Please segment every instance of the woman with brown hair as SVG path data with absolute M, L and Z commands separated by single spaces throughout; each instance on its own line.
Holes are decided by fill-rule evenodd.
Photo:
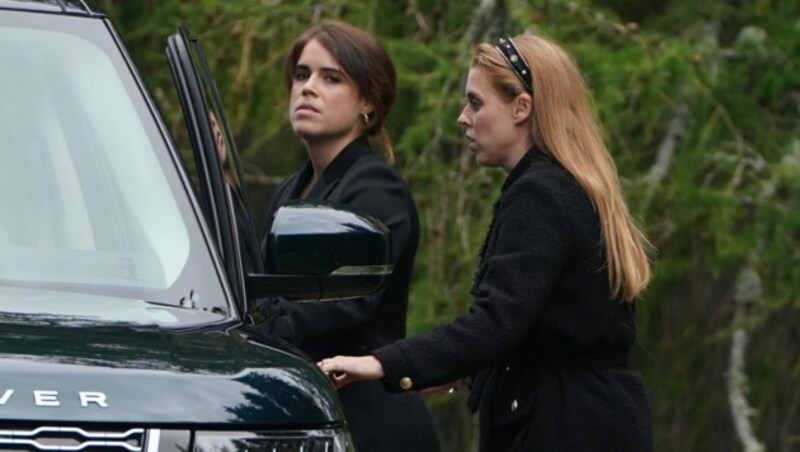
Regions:
M 393 160 L 392 147 L 385 129 L 385 120 L 395 100 L 396 74 L 390 58 L 374 37 L 365 31 L 342 22 L 325 21 L 308 29 L 298 37 L 285 63 L 285 80 L 290 92 L 289 119 L 294 130 L 306 146 L 308 160 L 304 167 L 283 181 L 275 190 L 268 205 L 265 230 L 269 232 L 273 214 L 281 204 L 291 199 L 326 200 L 350 206 L 379 220 L 390 229 L 392 274 L 384 288 L 373 296 L 327 303 L 300 303 L 277 300 L 266 301 L 261 308 L 266 320 L 259 326 L 265 331 L 293 343 L 315 359 L 336 354 L 360 355 L 405 337 L 409 287 L 419 234 L 416 206 L 404 181 L 389 164 Z M 438 440 L 431 416 L 419 394 L 391 394 L 378 382 L 361 382 L 340 391 L 340 398 L 358 451 L 439 451 Z M 271 266 L 266 239 L 262 246 L 267 267 Z M 373 153 L 373 144 L 383 150 L 386 160 Z
M 390 391 L 405 392 L 452 385 L 454 381 L 472 376 L 469 408 L 480 412 L 481 451 L 652 451 L 650 416 L 644 385 L 638 373 L 628 368 L 629 353 L 635 341 L 634 302 L 650 280 L 650 266 L 646 251 L 648 244 L 628 212 L 614 164 L 604 144 L 590 105 L 590 97 L 576 63 L 560 46 L 542 37 L 525 34 L 478 46 L 466 84 L 467 103 L 457 121 L 465 129 L 470 148 L 480 165 L 503 168 L 507 174 L 484 245 L 472 292 L 474 299 L 469 313 L 424 335 L 395 342 L 361 357 L 338 356 L 322 360 L 319 367 L 332 374 L 339 387 L 361 380 L 381 380 Z

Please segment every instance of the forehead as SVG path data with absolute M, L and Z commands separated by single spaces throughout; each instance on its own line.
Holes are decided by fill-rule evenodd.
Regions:
M 340 68 L 339 64 L 333 56 L 316 38 L 313 38 L 307 42 L 300 55 L 296 64 L 312 67 Z
M 473 94 L 481 96 L 487 96 L 495 94 L 497 93 L 490 81 L 488 74 L 485 69 L 476 66 L 471 68 L 468 73 L 465 89 L 467 94 Z

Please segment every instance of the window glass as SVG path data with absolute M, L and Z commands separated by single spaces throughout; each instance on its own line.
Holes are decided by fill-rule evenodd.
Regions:
M 103 20 L 53 15 L 5 12 L 0 17 L 0 211 L 0 286 L 34 287 L 126 297 L 223 314 L 229 312 L 219 276 L 157 122 Z
M 189 243 L 187 232 L 144 129 L 121 81 L 109 59 L 101 49 L 82 38 L 51 31 L 2 28 L 0 32 L 0 98 L 5 99 L 0 108 L 0 133 L 3 137 L 1 182 L 0 249 L 0 272 L 4 278 L 57 280 L 166 288 L 176 280 L 188 257 Z M 48 259 L 20 259 L 33 253 Z

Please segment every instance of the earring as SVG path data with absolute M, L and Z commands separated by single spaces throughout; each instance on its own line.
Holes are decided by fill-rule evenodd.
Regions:
M 369 122 L 369 117 L 367 112 L 362 112 L 361 114 L 361 118 L 366 126 Z

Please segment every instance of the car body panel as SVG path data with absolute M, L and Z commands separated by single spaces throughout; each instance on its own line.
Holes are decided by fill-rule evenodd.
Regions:
M 74 326 L 54 325 L 53 318 L 28 318 L 6 319 L 0 328 L 0 422 L 31 423 L 77 423 L 96 422 L 167 426 L 196 424 L 289 427 L 329 426 L 341 420 L 342 415 L 332 386 L 321 372 L 310 370 L 307 361 L 293 354 L 268 346 L 236 328 L 229 329 L 213 324 L 192 332 L 177 332 L 156 328 L 139 328 L 126 325 L 103 324 Z

